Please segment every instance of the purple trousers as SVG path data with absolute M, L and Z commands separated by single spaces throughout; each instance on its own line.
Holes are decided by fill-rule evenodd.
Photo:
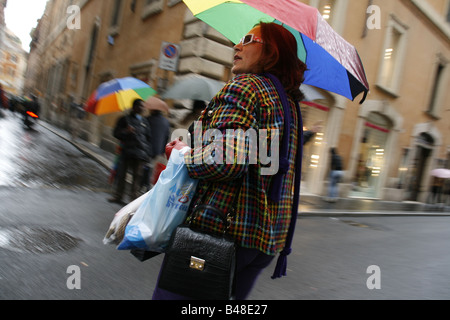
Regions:
M 235 277 L 236 285 L 236 293 L 235 291 L 236 300 L 244 300 L 247 298 L 255 284 L 257 279 L 262 271 L 271 263 L 274 258 L 274 256 L 267 255 L 255 249 L 242 248 L 238 247 L 236 251 L 236 279 Z M 176 294 L 160 288 L 157 283 L 152 299 L 155 300 L 194 300 L 194 299 Z M 159 283 L 159 276 L 158 281 Z

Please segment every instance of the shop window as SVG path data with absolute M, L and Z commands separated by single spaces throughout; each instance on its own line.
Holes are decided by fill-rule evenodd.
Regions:
M 377 85 L 382 89 L 396 96 L 398 90 L 404 57 L 406 37 L 406 27 L 399 22 L 395 18 L 391 17 L 387 30 L 382 56 L 381 65 Z
M 304 146 L 302 168 L 302 180 L 305 181 L 310 180 L 310 175 L 314 175 L 314 170 L 318 169 L 322 165 L 324 165 L 324 161 L 328 161 L 328 159 L 321 159 L 322 150 L 325 144 L 324 137 L 324 132 L 317 132 Z M 304 130 L 310 130 L 315 125 L 320 122 L 321 127 L 326 128 L 326 120 L 328 117 L 329 107 L 312 102 L 302 102 L 301 107 L 301 111 L 303 120 Z
M 319 12 L 323 18 L 336 32 L 340 34 L 342 33 L 346 23 L 347 11 L 349 0 L 310 0 L 309 5 L 318 9 Z
M 324 19 L 329 22 L 332 21 L 333 13 L 334 15 L 336 7 L 335 4 L 336 0 L 321 0 L 319 3 L 319 11 Z
M 406 182 L 407 182 L 408 172 L 408 161 L 410 152 L 410 148 L 403 148 L 400 166 L 398 170 L 398 183 L 397 188 L 401 189 L 405 188 Z
M 364 133 L 360 144 L 358 164 L 354 180 L 352 196 L 376 197 L 379 187 L 380 177 L 384 169 L 384 165 L 386 156 L 386 145 L 392 124 L 387 118 L 380 114 L 376 113 L 371 113 L 365 122 Z

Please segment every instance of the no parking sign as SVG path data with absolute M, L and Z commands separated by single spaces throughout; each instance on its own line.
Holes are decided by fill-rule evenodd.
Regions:
M 162 42 L 161 50 L 160 55 L 159 68 L 163 69 L 164 70 L 172 71 L 176 72 L 177 70 L 179 57 L 180 55 L 180 46 L 178 45 L 166 42 Z

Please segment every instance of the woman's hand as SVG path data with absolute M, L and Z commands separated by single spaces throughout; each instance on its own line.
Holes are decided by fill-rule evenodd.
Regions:
M 175 140 L 167 144 L 165 148 L 165 151 L 167 159 L 169 159 L 173 149 L 180 150 L 188 145 L 178 139 Z

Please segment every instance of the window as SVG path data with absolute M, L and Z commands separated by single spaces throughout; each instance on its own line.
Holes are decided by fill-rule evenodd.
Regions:
M 428 114 L 434 117 L 439 117 L 440 111 L 441 97 L 445 88 L 445 79 L 444 81 L 446 70 L 446 65 L 442 60 L 438 62 L 435 73 L 433 83 L 431 90 L 431 94 L 427 111 Z
M 347 11 L 349 4 L 349 0 L 310 0 L 309 5 L 318 9 L 323 18 L 338 34 L 342 34 L 347 21 Z
M 109 31 L 109 35 L 113 37 L 118 35 L 119 33 L 120 26 L 121 20 L 121 16 L 123 0 L 114 0 L 114 4 L 113 9 L 111 15 L 111 19 Z
M 405 51 L 406 33 L 406 27 L 401 24 L 394 18 L 392 18 L 388 25 L 385 42 L 382 55 L 381 65 L 377 85 L 386 91 L 396 96 L 397 94 L 402 67 L 402 63 Z
M 152 15 L 156 14 L 162 11 L 164 7 L 164 0 L 146 0 L 145 3 L 144 9 L 141 17 L 143 20 L 147 18 Z
M 168 0 L 168 6 L 171 7 L 181 2 L 181 0 Z
M 450 23 L 450 4 L 448 4 L 448 9 L 446 19 L 447 22 Z
M 119 25 L 119 21 L 121 9 L 122 0 L 114 0 L 114 5 L 111 19 L 111 23 L 110 26 L 112 27 L 116 27 Z

